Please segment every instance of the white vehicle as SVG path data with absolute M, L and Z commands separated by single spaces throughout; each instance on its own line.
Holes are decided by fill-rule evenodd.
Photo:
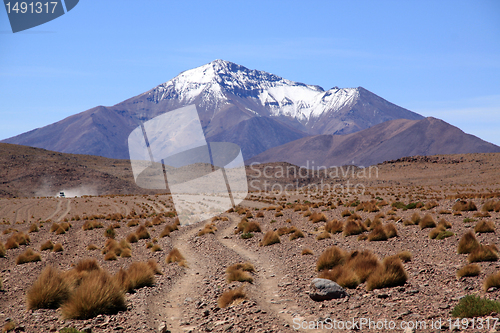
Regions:
M 59 194 L 59 197 L 64 198 L 65 198 L 65 194 L 62 190 Z

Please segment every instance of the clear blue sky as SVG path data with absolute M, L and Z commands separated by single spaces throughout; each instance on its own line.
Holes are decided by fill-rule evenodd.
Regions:
M 82 0 L 74 9 L 60 18 L 24 32 L 12 34 L 5 9 L 0 7 L 0 140 L 55 122 L 98 105 L 113 105 L 150 89 L 174 77 L 179 73 L 219 58 L 235 62 L 250 68 L 264 70 L 295 81 L 319 85 L 324 88 L 361 86 L 396 104 L 424 115 L 440 118 L 488 141 L 500 145 L 500 1 L 238 1 Z

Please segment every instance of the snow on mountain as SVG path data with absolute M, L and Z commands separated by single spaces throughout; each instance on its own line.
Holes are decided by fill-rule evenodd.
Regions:
M 198 96 L 202 96 L 200 106 L 209 105 L 218 107 L 227 102 L 226 93 L 253 99 L 269 112 L 269 116 L 286 116 L 296 119 L 305 124 L 312 117 L 318 117 L 326 111 L 336 111 L 352 102 L 359 95 L 356 88 L 348 88 L 344 89 L 334 88 L 325 92 L 320 86 L 308 85 L 288 80 L 278 76 L 263 71 L 251 70 L 243 66 L 222 60 L 216 60 L 208 64 L 181 73 L 176 77 L 148 92 L 148 99 L 157 103 L 166 99 L 177 99 L 185 104 L 194 103 Z

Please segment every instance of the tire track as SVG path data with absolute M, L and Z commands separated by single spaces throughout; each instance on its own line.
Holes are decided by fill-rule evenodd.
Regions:
M 62 214 L 56 221 L 59 222 L 70 212 L 71 206 L 71 199 L 67 198 L 69 199 L 64 199 L 67 200 L 66 205 L 66 209 Z
M 43 220 L 45 220 L 45 221 L 53 218 L 59 211 L 61 209 L 62 199 L 59 199 L 56 207 L 53 213 Z
M 278 293 L 280 289 L 279 281 L 284 282 L 284 277 L 278 267 L 275 267 L 265 255 L 259 254 L 244 248 L 238 244 L 231 240 L 230 236 L 233 235 L 234 228 L 239 222 L 233 217 L 229 217 L 233 223 L 216 235 L 218 241 L 227 248 L 235 252 L 246 261 L 250 261 L 254 266 L 259 267 L 254 284 L 255 284 L 260 294 L 256 301 L 261 307 L 266 309 L 273 313 L 278 318 L 289 324 L 291 328 L 293 324 L 293 317 L 289 314 L 282 311 L 285 309 L 297 313 L 305 312 L 292 300 L 286 300 L 276 301 L 282 298 Z
M 181 332 L 187 330 L 194 329 L 195 327 L 181 326 L 180 322 L 183 312 L 183 300 L 189 297 L 194 298 L 199 296 L 192 286 L 201 283 L 206 274 L 207 266 L 206 260 L 203 259 L 193 251 L 188 241 L 196 235 L 199 226 L 194 225 L 189 227 L 182 227 L 179 231 L 179 236 L 174 239 L 172 243 L 173 247 L 177 248 L 186 259 L 188 265 L 183 275 L 179 276 L 176 282 L 167 294 L 159 294 L 153 298 L 153 304 L 162 304 L 165 300 L 169 300 L 169 305 L 163 306 L 156 306 L 153 310 L 156 319 L 159 314 L 162 318 L 166 318 L 167 326 L 171 332 Z M 182 228 L 192 228 L 183 231 Z

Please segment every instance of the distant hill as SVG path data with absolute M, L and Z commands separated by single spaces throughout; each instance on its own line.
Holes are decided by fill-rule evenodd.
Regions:
M 430 117 L 420 120 L 409 120 L 401 119 L 389 121 L 358 132 L 347 135 L 319 135 L 302 138 L 268 150 L 250 159 L 245 163 L 250 164 L 254 162 L 262 163 L 279 162 L 286 162 L 300 166 L 319 166 L 336 166 L 349 165 L 368 166 L 390 160 L 395 160 L 402 157 L 420 155 L 483 153 L 491 153 L 500 152 L 500 147 L 463 132 L 458 128 L 438 119 Z

